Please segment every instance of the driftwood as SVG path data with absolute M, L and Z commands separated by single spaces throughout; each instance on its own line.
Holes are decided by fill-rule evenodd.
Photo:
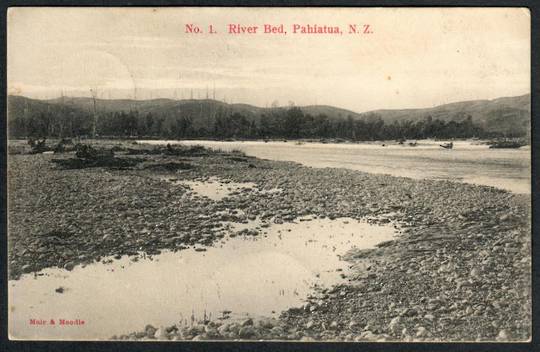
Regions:
M 53 150 L 54 150 L 55 153 L 60 153 L 68 151 L 72 151 L 75 149 L 73 145 L 73 141 L 71 139 L 67 138 L 62 138 L 56 145 Z
M 114 152 L 110 149 L 102 149 L 100 150 L 92 147 L 92 146 L 84 144 L 77 144 L 75 147 L 76 153 L 76 157 L 80 159 L 92 160 L 105 159 L 110 159 L 114 157 Z
M 51 161 L 66 169 L 77 169 L 93 167 L 122 168 L 127 168 L 132 167 L 143 161 L 142 159 L 130 158 L 118 158 L 114 157 L 114 152 L 110 149 L 97 149 L 89 145 L 81 144 L 77 144 L 75 147 L 76 152 L 75 154 L 76 158 L 64 159 L 54 159 Z
M 31 149 L 30 154 L 37 154 L 52 150 L 50 148 L 46 146 L 46 138 L 42 138 L 41 140 L 38 139 L 36 140 L 32 138 L 29 138 L 28 143 Z

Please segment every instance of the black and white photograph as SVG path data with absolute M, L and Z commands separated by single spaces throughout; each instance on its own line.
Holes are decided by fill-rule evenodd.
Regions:
M 29 341 L 206 341 L 347 342 L 360 344 L 368 342 L 530 342 L 532 338 L 531 77 L 531 11 L 523 7 L 364 7 L 360 8 L 260 7 L 10 7 L 7 13 L 7 131 L 7 302 L 9 339 Z

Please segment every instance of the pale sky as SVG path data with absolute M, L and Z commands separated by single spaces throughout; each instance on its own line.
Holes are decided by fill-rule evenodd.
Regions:
M 249 9 L 201 8 L 11 8 L 8 15 L 8 93 L 37 98 L 59 97 L 62 91 L 68 96 L 89 96 L 91 87 L 102 98 L 189 98 L 193 89 L 194 98 L 206 96 L 207 86 L 210 98 L 215 87 L 216 99 L 265 106 L 276 100 L 283 106 L 292 101 L 299 105 L 326 104 L 361 112 L 375 109 L 429 107 L 461 100 L 488 99 L 530 93 L 530 13 L 522 8 L 359 8 L 355 9 L 327 8 L 253 8 Z M 344 34 L 292 34 L 292 24 L 314 24 L 340 27 Z M 232 35 L 227 33 L 227 24 L 260 26 L 257 34 Z M 185 24 L 196 24 L 206 31 L 211 23 L 218 34 L 185 34 Z M 263 24 L 284 24 L 287 35 L 261 33 Z M 369 24 L 373 34 L 348 34 L 349 24 Z

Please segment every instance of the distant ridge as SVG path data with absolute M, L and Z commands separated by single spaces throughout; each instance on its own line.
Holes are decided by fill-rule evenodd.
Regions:
M 414 121 L 431 115 L 433 119 L 440 119 L 445 121 L 452 120 L 460 120 L 468 115 L 472 116 L 473 122 L 482 126 L 487 127 L 501 119 L 511 120 L 514 122 L 522 122 L 525 120 L 528 124 L 531 105 L 530 94 L 526 94 L 521 96 L 509 97 L 504 97 L 491 100 L 475 100 L 449 103 L 431 108 L 413 109 L 384 109 L 371 111 L 370 113 L 379 113 L 385 122 L 390 122 L 404 118 Z
M 475 100 L 450 103 L 430 108 L 410 109 L 382 109 L 359 113 L 336 107 L 325 105 L 298 106 L 303 112 L 314 116 L 323 114 L 332 119 L 343 119 L 347 118 L 360 119 L 380 116 L 385 123 L 390 123 L 401 120 L 408 120 L 413 122 L 427 118 L 438 119 L 444 121 L 461 121 L 470 116 L 474 124 L 478 125 L 489 131 L 505 133 L 516 128 L 529 129 L 531 103 L 529 94 L 513 97 L 503 97 L 491 100 Z M 115 100 L 100 99 L 96 100 L 97 109 L 101 112 L 117 112 L 135 110 L 143 114 L 166 115 L 179 113 L 192 119 L 195 126 L 208 124 L 216 112 L 238 113 L 257 123 L 266 115 L 271 114 L 274 109 L 286 109 L 286 107 L 274 108 L 266 108 L 245 104 L 230 104 L 216 100 L 206 99 L 196 100 L 192 99 L 178 100 L 162 98 L 147 100 L 113 99 Z M 21 96 L 8 96 L 8 120 L 23 116 L 25 108 L 27 113 L 54 110 L 63 105 L 69 107 L 75 111 L 80 110 L 89 114 L 93 109 L 93 98 L 81 97 L 68 97 L 45 100 L 32 99 Z

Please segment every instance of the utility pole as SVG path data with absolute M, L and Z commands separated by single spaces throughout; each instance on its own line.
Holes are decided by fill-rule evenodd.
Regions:
M 213 121 L 215 122 L 216 118 L 217 110 L 217 105 L 218 104 L 214 105 L 215 101 L 215 80 L 213 83 L 212 100 L 213 100 L 211 103 L 211 117 L 208 123 L 208 130 L 210 131 L 211 129 L 210 122 Z
M 178 100 L 178 86 L 175 85 L 174 92 L 174 99 L 177 100 Z M 181 76 L 179 73 L 178 80 L 180 83 L 181 81 Z
M 90 91 L 93 101 L 93 109 L 94 117 L 92 129 L 92 137 L 95 138 L 96 138 L 96 134 L 98 118 L 96 106 L 97 89 L 93 90 L 94 89 L 90 89 Z

